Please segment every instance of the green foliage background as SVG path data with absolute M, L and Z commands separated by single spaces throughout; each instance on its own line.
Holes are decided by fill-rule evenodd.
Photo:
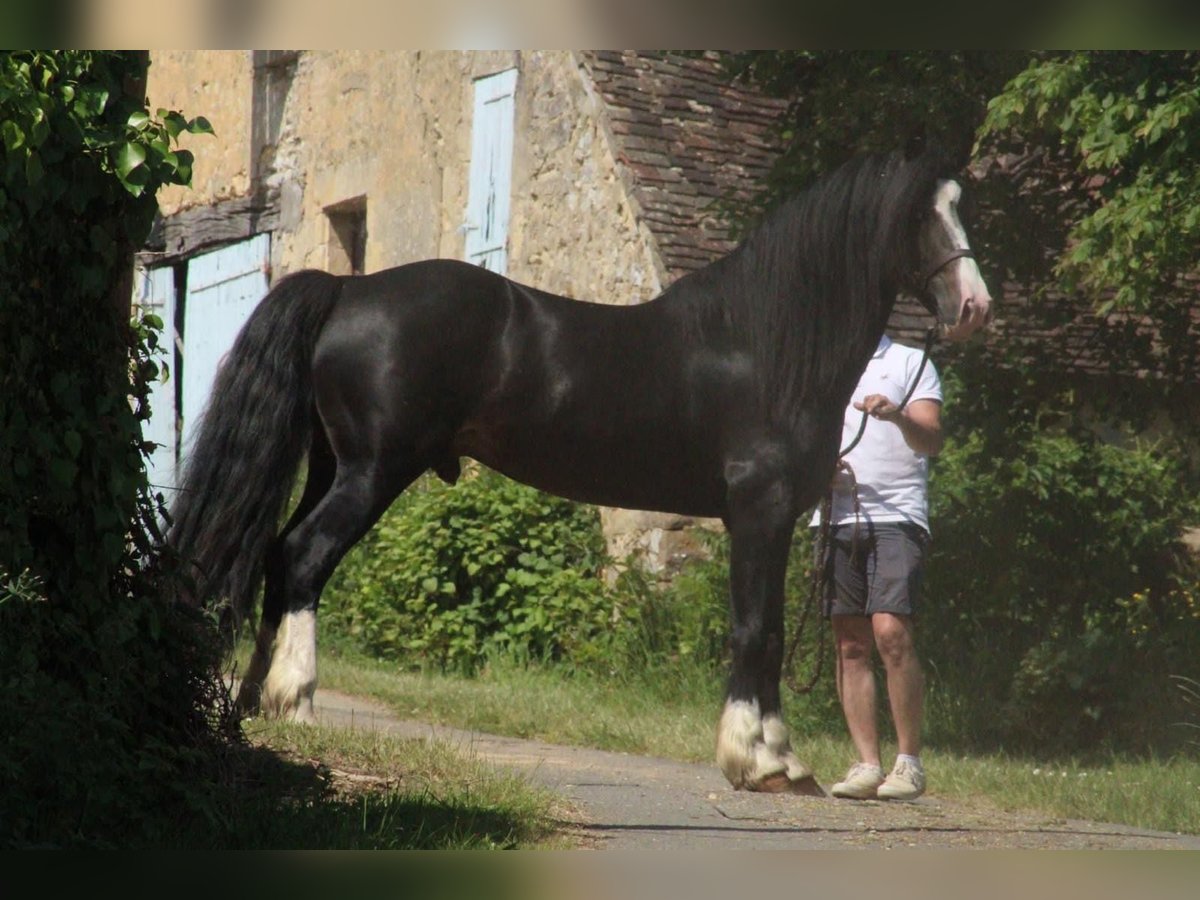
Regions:
M 1072 189 L 1087 195 L 1082 214 L 1074 216 L 1055 273 L 1066 292 L 1082 291 L 1095 300 L 1101 313 L 1121 308 L 1149 312 L 1162 305 L 1193 304 L 1194 287 L 1179 280 L 1200 265 L 1200 162 L 1200 53 L 1193 51 L 1080 51 L 1035 57 L 988 105 L 988 113 L 979 130 L 979 150 L 1002 151 L 1033 142 L 1062 149 L 1087 182 Z
M 322 619 L 378 657 L 466 672 L 474 671 L 492 653 L 507 653 L 523 659 L 584 661 L 592 656 L 618 613 L 600 575 L 605 552 L 597 510 L 529 489 L 485 469 L 468 473 L 454 489 L 428 476 L 401 497 L 365 539 L 348 555 L 326 592 Z
M 1189 737 L 1177 724 L 1189 717 L 1185 698 L 1175 688 L 1172 675 L 1195 675 L 1200 652 L 1200 595 L 1197 565 L 1180 543 L 1181 532 L 1200 516 L 1183 457 L 1164 439 L 1100 437 L 1077 395 L 1060 379 L 1055 386 L 1043 371 L 992 368 L 978 355 L 957 360 L 945 373 L 950 438 L 931 475 L 931 519 L 935 532 L 925 589 L 929 598 L 922 620 L 922 652 L 931 665 L 931 737 L 976 747 L 1037 753 L 1160 752 L 1184 748 Z

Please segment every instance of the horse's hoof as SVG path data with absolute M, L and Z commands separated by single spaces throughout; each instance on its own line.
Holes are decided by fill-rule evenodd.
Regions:
M 773 793 L 788 793 L 798 795 L 824 798 L 828 796 L 813 776 L 807 775 L 795 780 L 790 779 L 785 772 L 780 772 L 763 779 L 754 789 L 760 792 Z

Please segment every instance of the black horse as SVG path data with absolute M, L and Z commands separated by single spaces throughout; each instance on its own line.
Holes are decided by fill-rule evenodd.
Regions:
M 337 564 L 405 488 L 427 469 L 453 483 L 466 456 L 539 489 L 587 503 L 722 518 L 731 537 L 732 667 L 717 739 L 716 759 L 733 786 L 753 790 L 820 790 L 793 751 L 780 712 L 784 577 L 796 518 L 816 503 L 833 475 L 845 406 L 901 292 L 916 294 L 953 339 L 988 321 L 990 300 L 955 211 L 960 189 L 928 155 L 894 154 L 857 157 L 766 217 L 759 228 L 727 256 L 677 281 L 658 298 L 640 305 L 610 306 L 561 298 L 457 261 L 430 259 L 355 278 L 305 270 L 280 280 L 249 319 L 220 373 L 186 467 L 168 541 L 196 567 L 195 601 L 228 600 L 237 621 L 251 613 L 262 575 L 266 586 L 256 647 L 238 698 L 243 709 L 312 721 L 316 671 L 316 614 L 320 593 Z M 305 451 L 309 472 L 301 500 L 281 532 L 277 527 Z

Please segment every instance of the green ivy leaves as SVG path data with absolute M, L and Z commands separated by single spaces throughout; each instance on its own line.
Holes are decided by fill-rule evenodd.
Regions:
M 0 260 L 4 289 L 0 299 L 0 353 L 5 388 L 0 394 L 0 556 L 0 569 L 30 569 L 44 578 L 49 595 L 79 603 L 102 596 L 128 548 L 142 465 L 139 415 L 145 418 L 145 380 L 158 372 L 148 357 L 155 337 L 148 321 L 132 331 L 112 304 L 113 287 L 120 282 L 156 211 L 155 192 L 165 184 L 184 184 L 191 178 L 192 156 L 175 144 L 183 133 L 212 133 L 208 121 L 163 110 L 152 116 L 139 92 L 146 70 L 146 57 L 138 52 L 78 51 L 0 51 Z
M 199 773 L 209 756 L 219 766 L 230 758 L 221 744 L 217 635 L 190 613 L 165 600 L 170 557 L 158 547 L 159 510 L 147 491 L 140 419 L 145 417 L 155 319 L 128 326 L 126 278 L 156 207 L 155 190 L 190 177 L 164 125 L 151 117 L 140 94 L 149 59 L 139 51 L 0 51 L 0 678 L 5 700 L 0 716 L 0 773 L 0 844 L 56 846 L 159 842 L 168 818 L 184 816 L 213 823 L 219 815 L 196 785 L 218 781 Z
M 987 138 L 1008 137 L 1064 148 L 1089 181 L 1089 209 L 1074 222 L 1056 270 L 1064 290 L 1085 292 L 1093 298 L 1101 315 L 1117 310 L 1152 311 L 1165 302 L 1189 302 L 1176 292 L 1179 279 L 1200 265 L 1200 131 L 1200 54 L 1189 52 L 1086 52 L 1035 61 L 990 102 L 977 150 Z
M 150 183 L 187 185 L 191 182 L 194 157 L 190 150 L 172 149 L 182 133 L 214 135 L 211 125 L 203 116 L 188 120 L 178 112 L 159 108 L 154 120 L 145 109 L 135 109 L 130 115 L 126 124 L 131 138 L 115 147 L 113 154 L 113 169 L 125 189 L 135 196 L 140 196 Z
M 176 111 L 160 109 L 152 117 L 140 97 L 127 95 L 116 80 L 104 80 L 115 65 L 113 54 L 96 51 L 25 51 L 5 53 L 0 59 L 0 85 L 13 85 L 1 93 L 3 114 L 0 118 L 0 141 L 6 157 L 8 177 L 21 172 L 28 187 L 38 187 L 48 165 L 42 149 L 53 132 L 66 150 L 82 146 L 85 154 L 97 159 L 102 169 L 114 176 L 124 190 L 139 198 L 169 184 L 190 185 L 193 163 L 191 152 L 177 148 L 182 134 L 214 134 L 210 123 L 203 117 L 187 119 Z
M 146 161 L 146 150 L 142 145 L 128 142 L 119 147 L 115 154 L 115 168 L 118 175 L 128 188 L 128 180 L 131 173 Z

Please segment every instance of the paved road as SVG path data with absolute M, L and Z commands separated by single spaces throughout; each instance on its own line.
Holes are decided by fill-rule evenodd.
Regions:
M 568 825 L 589 846 L 607 849 L 834 849 L 846 848 L 1133 849 L 1200 849 L 1200 838 L 1106 824 L 974 810 L 928 795 L 913 803 L 853 802 L 804 797 L 754 794 L 732 790 L 715 767 L 485 734 L 401 719 L 376 702 L 320 689 L 316 696 L 317 717 L 325 725 L 374 729 L 405 738 L 441 740 L 492 763 L 521 772 L 532 781 L 553 790 L 566 801 Z

